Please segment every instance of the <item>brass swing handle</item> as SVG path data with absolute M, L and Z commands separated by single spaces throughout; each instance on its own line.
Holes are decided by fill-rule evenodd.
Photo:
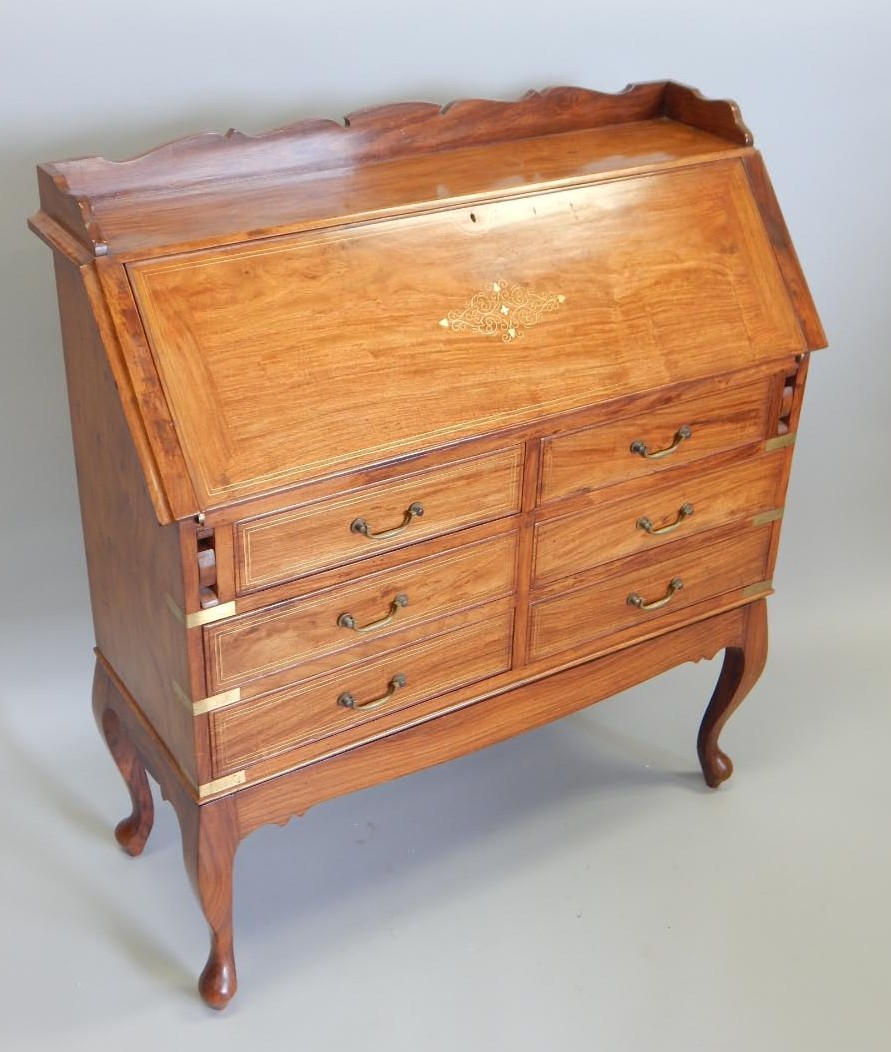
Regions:
M 660 527 L 654 527 L 652 520 L 645 516 L 638 519 L 636 523 L 637 528 L 641 529 L 653 536 L 658 536 L 667 534 L 672 532 L 680 526 L 685 519 L 694 513 L 693 505 L 689 503 L 684 503 L 680 508 L 677 516 L 675 520 L 667 524 Z
M 405 674 L 400 673 L 393 676 L 388 685 L 387 691 L 382 697 L 365 702 L 358 702 L 354 695 L 349 692 L 341 693 L 337 700 L 337 705 L 359 711 L 368 711 L 381 707 L 395 694 L 397 690 L 405 687 L 407 682 Z
M 362 626 L 358 625 L 353 615 L 345 612 L 340 615 L 337 620 L 337 626 L 361 633 L 369 632 L 383 627 L 391 623 L 397 615 L 399 610 L 407 606 L 409 602 L 408 596 L 401 592 L 392 600 L 388 614 L 380 619 Z
M 668 447 L 650 452 L 646 444 L 641 440 L 635 440 L 631 445 L 629 450 L 633 453 L 638 454 L 646 459 L 659 459 L 667 456 L 676 451 L 684 440 L 689 440 L 692 436 L 692 429 L 686 424 L 676 430 L 672 444 Z
M 372 539 L 388 539 L 399 535 L 417 517 L 423 516 L 424 512 L 423 505 L 419 502 L 413 502 L 405 512 L 403 521 L 399 526 L 375 533 L 364 518 L 357 518 L 350 525 L 351 532 L 361 534 Z
M 627 599 L 628 604 L 633 606 L 643 611 L 652 611 L 662 608 L 670 602 L 675 593 L 683 588 L 683 581 L 679 578 L 675 578 L 670 581 L 665 594 L 662 598 L 647 603 L 640 594 L 634 593 L 630 594 Z

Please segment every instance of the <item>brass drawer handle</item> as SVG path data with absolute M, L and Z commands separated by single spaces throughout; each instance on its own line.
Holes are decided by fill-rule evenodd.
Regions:
M 357 518 L 351 524 L 350 528 L 351 532 L 361 534 L 372 539 L 388 539 L 399 535 L 417 517 L 423 516 L 424 512 L 423 505 L 419 502 L 413 502 L 406 511 L 403 521 L 399 526 L 375 533 L 364 518 Z
M 353 694 L 348 692 L 341 693 L 337 700 L 337 705 L 359 711 L 368 711 L 381 707 L 395 694 L 397 690 L 405 687 L 407 682 L 405 674 L 400 673 L 393 676 L 389 683 L 387 691 L 382 697 L 365 702 L 358 702 Z
M 670 602 L 675 593 L 683 588 L 683 581 L 679 578 L 675 578 L 670 581 L 665 595 L 661 598 L 648 603 L 637 593 L 630 594 L 627 599 L 628 604 L 634 606 L 643 611 L 652 611 L 662 608 Z
M 380 619 L 362 626 L 358 625 L 353 615 L 343 612 L 337 620 L 337 626 L 361 633 L 369 632 L 383 627 L 391 623 L 397 615 L 400 609 L 406 607 L 409 602 L 408 596 L 401 592 L 392 600 L 388 614 Z
M 646 459 L 659 459 L 669 455 L 677 450 L 684 440 L 689 440 L 692 436 L 692 429 L 686 424 L 680 427 L 675 434 L 672 444 L 668 447 L 650 452 L 646 444 L 641 440 L 635 440 L 631 445 L 629 450 L 633 453 L 638 454 Z
M 689 503 L 684 503 L 680 508 L 676 519 L 672 522 L 660 527 L 654 527 L 652 520 L 645 516 L 638 519 L 636 523 L 637 528 L 641 529 L 653 536 L 658 536 L 670 533 L 679 527 L 686 518 L 693 514 L 694 510 L 693 505 Z

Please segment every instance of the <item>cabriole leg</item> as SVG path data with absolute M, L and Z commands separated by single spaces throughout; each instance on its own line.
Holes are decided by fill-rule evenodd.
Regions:
M 231 798 L 223 798 L 203 805 L 193 804 L 189 817 L 183 816 L 183 845 L 186 868 L 210 929 L 211 942 L 209 956 L 198 985 L 203 1000 L 214 1009 L 223 1009 L 235 994 L 237 986 L 233 937 L 232 902 L 234 858 L 238 842 L 237 825 Z
M 143 851 L 153 825 L 154 813 L 153 799 L 143 763 L 122 725 L 118 715 L 111 706 L 112 698 L 117 694 L 116 689 L 102 665 L 97 661 L 94 676 L 92 702 L 94 715 L 101 734 L 104 738 L 129 790 L 132 804 L 132 813 L 120 822 L 115 829 L 115 837 L 124 850 L 132 856 L 138 856 Z
M 766 600 L 761 599 L 748 606 L 742 636 L 737 644 L 727 647 L 720 676 L 703 718 L 697 741 L 698 754 L 705 779 L 710 787 L 715 788 L 730 777 L 733 771 L 732 760 L 718 747 L 718 738 L 727 721 L 749 692 L 762 673 L 767 658 L 767 627 Z

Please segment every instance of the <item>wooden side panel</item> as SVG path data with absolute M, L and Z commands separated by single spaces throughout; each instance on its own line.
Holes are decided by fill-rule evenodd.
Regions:
M 440 213 L 129 265 L 129 273 L 202 507 L 213 506 L 317 476 L 373 463 L 659 386 L 742 368 L 804 349 L 802 335 L 742 166 L 735 160 Z M 322 418 L 318 405 L 336 390 Z
M 188 690 L 190 673 L 185 626 L 173 616 L 166 598 L 168 594 L 184 610 L 183 582 L 177 524 L 159 526 L 123 413 L 84 284 L 94 280 L 89 268 L 82 271 L 56 252 L 55 263 L 71 417 L 94 624 L 98 649 L 117 673 L 189 780 L 197 783 L 192 715 L 171 690 L 173 676 Z
M 827 339 L 783 217 L 761 154 L 754 152 L 744 159 L 744 165 L 791 299 L 795 306 L 809 351 L 826 347 Z

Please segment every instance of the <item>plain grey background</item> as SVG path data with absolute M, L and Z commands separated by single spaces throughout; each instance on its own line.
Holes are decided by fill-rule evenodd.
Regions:
M 752 0 L 744 5 L 702 0 L 447 2 L 157 0 L 146 6 L 99 0 L 7 3 L 0 24 L 0 202 L 2 609 L 0 707 L 0 1039 L 11 1049 L 193 1047 L 424 1048 L 886 1049 L 889 1029 L 889 791 L 883 775 L 889 732 L 891 400 L 891 130 L 887 77 L 891 8 L 881 0 Z M 714 662 L 686 667 L 568 721 L 443 768 L 318 808 L 285 830 L 262 830 L 242 848 L 237 867 L 236 914 L 241 993 L 223 1018 L 210 1017 L 191 991 L 207 949 L 204 927 L 183 875 L 175 823 L 164 805 L 145 856 L 134 863 L 115 850 L 109 829 L 124 812 L 124 792 L 88 717 L 92 641 L 50 254 L 24 227 L 37 203 L 34 162 L 93 153 L 119 159 L 191 131 L 236 127 L 248 132 L 402 99 L 515 98 L 529 88 L 569 82 L 605 90 L 665 76 L 738 100 L 763 152 L 832 346 L 812 361 L 771 608 L 772 650 L 766 674 L 725 735 L 738 774 L 718 795 L 700 789 L 693 748 L 697 720 L 718 670 Z

